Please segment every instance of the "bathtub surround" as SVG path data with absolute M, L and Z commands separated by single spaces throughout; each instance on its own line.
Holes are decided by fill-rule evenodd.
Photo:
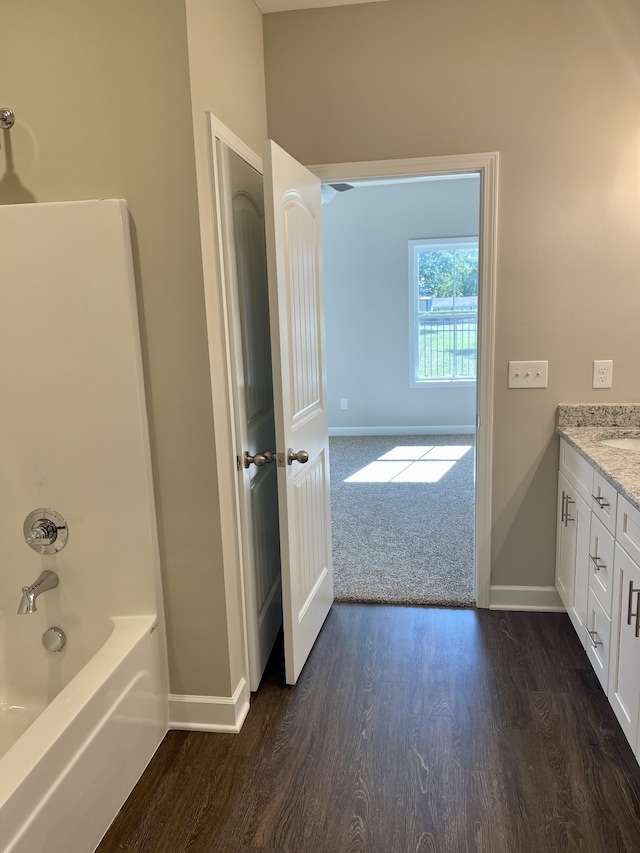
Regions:
M 2 331 L 0 345 L 2 415 L 0 529 L 4 550 L 0 595 L 0 626 L 3 661 L 0 691 L 0 741 L 7 752 L 0 759 L 0 850 L 21 853 L 50 849 L 79 853 L 93 850 L 153 754 L 168 727 L 166 642 L 154 497 L 128 208 L 120 199 L 0 206 L 0 256 L 2 260 Z M 46 545 L 37 516 L 63 518 L 65 539 Z M 43 634 L 53 626 L 63 630 L 67 641 L 60 653 L 48 652 L 42 645 Z M 47 587 L 33 608 L 32 595 Z M 29 586 L 38 578 L 42 584 L 30 593 Z

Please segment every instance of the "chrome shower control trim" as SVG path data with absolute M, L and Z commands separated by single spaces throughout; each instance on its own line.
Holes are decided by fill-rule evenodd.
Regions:
M 64 548 L 68 539 L 68 527 L 63 517 L 55 511 L 47 508 L 42 508 L 32 511 L 26 518 L 23 527 L 25 542 L 34 550 L 42 554 L 55 554 Z

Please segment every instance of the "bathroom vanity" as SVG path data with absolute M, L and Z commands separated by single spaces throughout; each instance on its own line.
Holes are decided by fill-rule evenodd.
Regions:
M 640 760 L 640 446 L 640 406 L 559 406 L 556 430 L 560 436 L 556 562 L 556 586 L 580 640 L 636 756 Z

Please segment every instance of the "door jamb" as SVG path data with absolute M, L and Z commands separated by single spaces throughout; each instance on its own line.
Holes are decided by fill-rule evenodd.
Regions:
M 348 182 L 352 180 L 417 177 L 437 174 L 476 173 L 480 174 L 480 231 L 479 235 L 480 265 L 482 286 L 479 297 L 478 373 L 476 391 L 476 476 L 475 480 L 474 581 L 476 603 L 481 609 L 490 607 L 491 585 L 491 520 L 495 323 L 499 153 L 495 152 L 474 154 L 448 155 L 397 160 L 367 161 L 313 165 L 307 167 L 324 182 Z

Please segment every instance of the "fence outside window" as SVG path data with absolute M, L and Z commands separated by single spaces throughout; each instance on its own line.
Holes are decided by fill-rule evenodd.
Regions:
M 416 380 L 461 379 L 471 380 L 476 378 L 477 360 L 477 311 L 459 311 L 453 312 L 436 311 L 417 314 L 418 349 L 417 353 Z

